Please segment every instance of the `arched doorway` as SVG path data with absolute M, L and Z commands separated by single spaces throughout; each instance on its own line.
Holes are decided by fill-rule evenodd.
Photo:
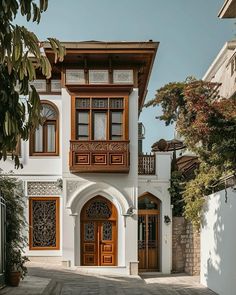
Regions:
M 114 205 L 110 201 L 105 198 L 101 196 L 96 196 L 87 202 L 84 206 L 81 212 L 81 265 L 86 266 L 113 266 L 117 265 L 117 211 Z
M 159 236 L 160 229 L 159 228 L 160 204 L 160 200 L 148 193 L 138 198 L 138 253 L 139 267 L 139 271 L 159 271 Z

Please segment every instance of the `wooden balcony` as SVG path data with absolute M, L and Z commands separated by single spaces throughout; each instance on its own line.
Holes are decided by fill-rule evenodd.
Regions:
M 83 172 L 88 173 L 92 172 L 115 173 L 129 173 L 129 141 L 70 141 L 70 171 L 74 173 L 81 173 Z
M 155 175 L 155 155 L 139 155 L 138 158 L 138 174 L 141 175 Z

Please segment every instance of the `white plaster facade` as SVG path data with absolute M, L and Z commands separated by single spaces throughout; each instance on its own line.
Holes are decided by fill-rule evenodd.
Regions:
M 24 168 L 16 170 L 10 158 L 0 164 L 5 174 L 12 170 L 14 175 L 22 180 L 24 184 L 26 197 L 30 197 L 28 187 L 29 181 L 38 183 L 49 182 L 55 183 L 60 178 L 63 182 L 63 190 L 55 194 L 60 198 L 60 250 L 32 250 L 26 249 L 26 254 L 31 257 L 43 258 L 47 257 L 48 261 L 53 257 L 66 264 L 78 268 L 83 271 L 103 273 L 136 274 L 138 270 L 138 249 L 137 245 L 138 239 L 137 233 L 138 215 L 138 197 L 144 193 L 150 193 L 161 201 L 160 224 L 160 249 L 159 253 L 160 271 L 164 273 L 170 273 L 172 256 L 171 234 L 172 230 L 171 225 L 164 224 L 164 216 L 168 215 L 171 219 L 171 212 L 170 197 L 168 192 L 170 177 L 170 171 L 171 153 L 156 153 L 156 168 L 155 175 L 144 176 L 138 176 L 138 108 L 139 96 L 137 88 L 133 88 L 129 96 L 129 129 L 130 169 L 128 174 L 116 173 L 83 173 L 71 174 L 69 167 L 69 156 L 71 133 L 71 97 L 66 88 L 62 88 L 60 94 L 46 95 L 40 95 L 41 99 L 51 101 L 57 106 L 59 113 L 59 133 L 60 147 L 59 156 L 29 156 L 29 142 L 21 142 L 21 160 Z M 93 267 L 81 266 L 80 235 L 80 212 L 86 202 L 97 195 L 105 197 L 115 205 L 118 213 L 118 253 L 117 266 L 111 267 Z M 51 191 L 45 192 L 39 188 L 37 196 L 53 196 Z M 134 216 L 125 216 L 130 207 L 134 208 Z M 28 206 L 25 213 L 28 219 Z
M 201 230 L 201 283 L 214 291 L 218 294 L 223 295 L 234 295 L 236 288 L 236 272 L 235 265 L 236 261 L 235 254 L 236 244 L 235 229 L 236 217 L 235 213 L 236 203 L 236 191 L 232 187 L 225 190 L 220 191 L 207 197 L 203 212 L 204 216 L 203 224 Z

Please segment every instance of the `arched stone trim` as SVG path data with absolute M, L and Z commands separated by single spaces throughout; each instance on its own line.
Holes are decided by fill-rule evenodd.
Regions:
M 130 205 L 124 195 L 116 188 L 108 184 L 101 182 L 91 182 L 84 185 L 81 185 L 73 194 L 68 202 L 66 206 L 70 211 L 71 214 L 80 214 L 81 209 L 88 200 L 97 195 L 100 195 L 106 198 L 112 202 L 116 207 L 118 211 L 121 215 L 125 214 Z

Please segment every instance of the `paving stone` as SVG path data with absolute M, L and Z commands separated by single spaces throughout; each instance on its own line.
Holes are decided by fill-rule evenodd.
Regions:
M 150 274 L 142 274 L 141 277 L 127 277 L 98 275 L 84 274 L 78 273 L 78 271 L 68 270 L 58 266 L 52 266 L 30 264 L 29 267 L 29 277 L 21 283 L 21 287 L 17 288 L 6 288 L 0 291 L 0 294 L 9 295 L 88 295 L 93 294 L 100 295 L 188 295 L 216 295 L 216 294 L 203 286 L 199 284 L 199 278 L 188 276 L 184 274 L 170 275 Z M 41 288 L 39 288 L 40 282 L 42 283 Z

